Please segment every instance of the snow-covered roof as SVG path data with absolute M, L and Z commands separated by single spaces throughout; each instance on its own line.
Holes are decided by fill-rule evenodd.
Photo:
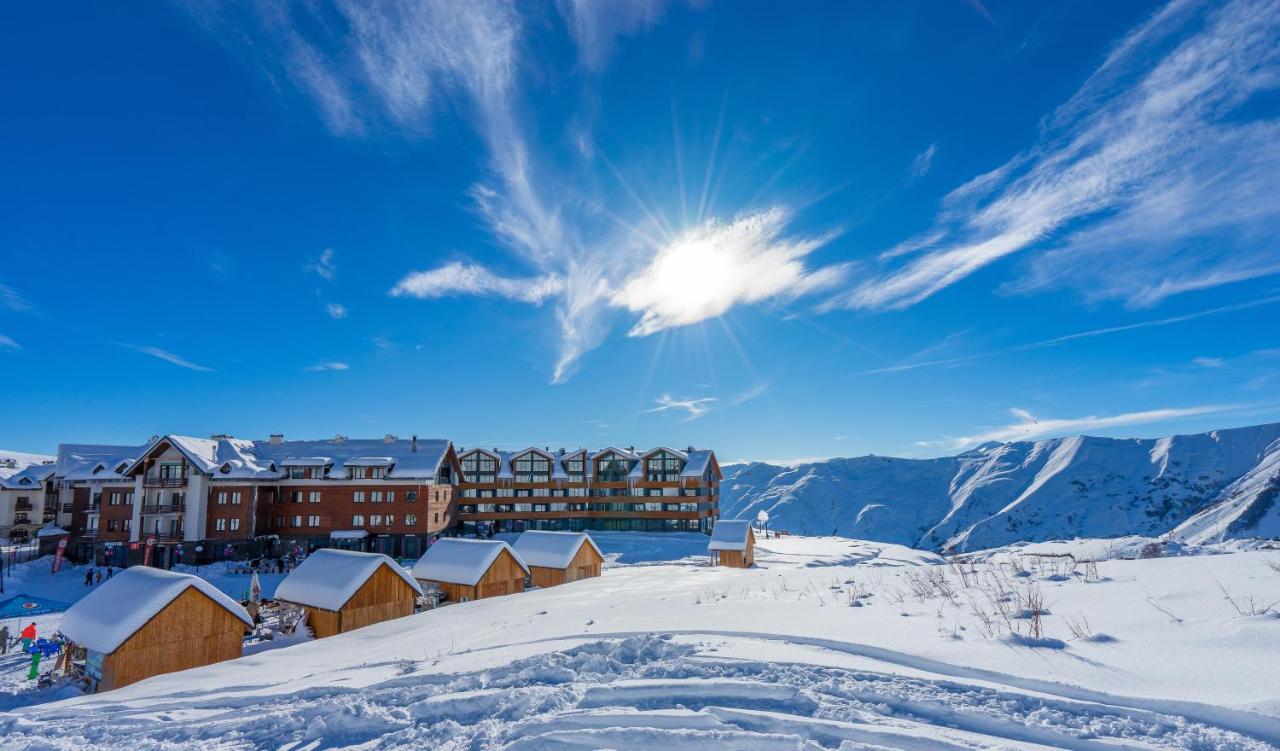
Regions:
M 686 460 L 681 472 L 681 477 L 700 477 L 705 474 L 707 470 L 713 455 L 713 451 L 702 449 L 695 449 L 685 453 Z
M 7 489 L 32 489 L 45 481 L 53 474 L 55 465 L 51 463 L 32 464 L 16 471 L 6 472 L 0 469 L 0 488 Z
M 565 462 L 579 456 L 592 461 L 611 451 L 624 460 L 635 462 L 628 474 L 629 479 L 639 480 L 644 478 L 644 466 L 641 459 L 659 451 L 666 451 L 684 461 L 680 474 L 684 477 L 701 477 L 707 470 L 714 452 L 701 449 L 681 450 L 661 446 L 642 452 L 610 446 L 599 450 L 591 450 L 582 448 L 566 452 L 553 452 L 537 447 L 528 447 L 515 451 L 503 451 L 478 447 L 465 450 L 459 454 L 460 458 L 473 453 L 481 453 L 497 459 L 496 479 L 514 479 L 513 461 L 516 457 L 531 452 L 551 458 L 553 480 L 566 480 L 570 478 L 565 470 Z M 585 471 L 588 476 L 594 476 L 594 462 L 590 461 Z
M 388 479 L 434 479 L 452 444 L 446 439 L 393 440 L 379 439 L 338 439 L 305 441 L 254 441 L 229 438 L 205 439 L 170 434 L 150 444 L 145 453 L 162 443 L 167 443 L 182 453 L 198 471 L 218 479 L 268 479 L 281 477 L 283 473 L 280 468 L 292 466 L 318 467 L 327 466 L 386 466 L 392 468 L 387 474 Z
M 603 559 L 603 555 L 590 536 L 584 533 L 547 531 L 524 531 L 512 545 L 515 552 L 530 566 L 561 569 L 568 567 L 575 556 L 584 544 L 590 546 Z
M 203 579 L 192 575 L 142 566 L 134 566 L 119 572 L 73 605 L 63 614 L 59 628 L 70 640 L 90 650 L 106 654 L 112 653 L 188 588 L 195 588 L 242 621 L 248 627 L 252 627 L 252 621 L 243 607 Z
M 746 549 L 751 530 L 751 523 L 746 520 L 721 520 L 716 521 L 708 547 L 709 551 L 725 550 L 730 551 L 741 551 Z
M 417 594 L 421 594 L 421 589 L 416 580 L 386 555 L 334 549 L 321 549 L 312 553 L 280 583 L 275 592 L 275 598 L 296 604 L 334 611 L 341 609 L 382 565 L 387 565 L 398 576 L 411 586 Z
M 505 542 L 497 540 L 475 540 L 455 538 L 444 538 L 433 544 L 415 564 L 412 571 L 415 579 L 471 586 L 478 582 L 504 550 L 512 554 L 517 563 L 528 573 L 528 566 L 517 553 Z
M 330 532 L 330 539 L 365 539 L 368 535 L 367 530 L 334 530 Z
M 49 537 L 53 537 L 69 535 L 69 531 L 50 522 L 36 532 L 36 536 L 40 538 Z
M 147 446 L 79 444 L 61 444 L 54 467 L 55 477 L 70 481 L 101 480 L 123 480 L 123 473 L 118 471 L 123 464 L 126 471 Z

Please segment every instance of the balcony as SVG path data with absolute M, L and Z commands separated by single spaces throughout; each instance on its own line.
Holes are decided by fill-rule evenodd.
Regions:
M 86 505 L 85 510 L 86 513 L 95 513 L 100 512 L 101 508 L 101 502 L 97 502 L 95 503 L 90 503 Z
M 18 514 L 20 515 L 15 515 L 14 522 L 15 525 L 31 525 L 33 522 L 24 514 Z
M 33 511 L 33 504 L 29 501 L 19 501 L 15 503 L 15 511 Z
M 183 530 L 180 529 L 176 530 L 169 530 L 148 532 L 140 536 L 140 540 L 145 543 L 148 538 L 153 538 L 158 542 L 182 541 L 183 537 Z
M 185 511 L 185 503 L 174 504 L 144 505 L 142 511 L 142 515 L 153 515 L 177 513 L 181 513 Z
M 145 488 L 179 488 L 185 486 L 187 482 L 186 477 L 175 478 L 163 477 L 144 477 L 143 484 Z
M 72 513 L 74 510 L 74 503 L 63 503 L 61 506 L 61 513 Z

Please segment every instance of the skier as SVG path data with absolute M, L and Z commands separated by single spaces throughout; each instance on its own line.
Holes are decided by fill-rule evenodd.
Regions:
M 98 569 L 95 574 L 95 584 L 100 584 L 102 581 L 102 573 L 101 569 Z
M 93 582 L 93 569 L 89 568 L 86 573 L 84 582 L 84 586 L 88 587 L 92 586 Z
M 10 634 L 7 624 L 3 626 L 0 626 L 0 655 L 7 654 L 9 646 Z
M 28 651 L 32 642 L 34 642 L 37 636 L 37 630 L 36 625 L 33 621 L 19 633 L 22 641 L 22 648 L 24 652 Z
M 107 579 L 111 579 L 113 575 L 113 570 L 112 566 L 108 563 L 107 570 Z

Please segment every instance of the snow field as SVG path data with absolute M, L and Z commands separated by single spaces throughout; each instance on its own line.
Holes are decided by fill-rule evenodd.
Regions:
M 1239 615 L 1218 585 L 1238 599 L 1280 599 L 1280 577 L 1273 553 L 1251 552 L 1081 564 L 1002 551 L 965 569 L 918 550 L 833 538 L 760 540 L 755 570 L 713 569 L 674 540 L 596 538 L 613 562 L 598 579 L 454 606 L 197 670 L 162 676 L 109 693 L 25 708 L 0 716 L 0 747 L 53 749 L 279 748 L 291 751 L 342 748 L 539 749 L 964 749 L 1263 749 L 1280 747 L 1280 683 L 1273 657 L 1280 652 L 1280 617 Z M 1010 610 L 1001 632 L 984 633 L 973 603 L 990 608 L 1007 593 Z M 1030 619 L 1013 610 L 1033 588 L 1041 593 L 1040 641 L 1028 636 Z M 1066 621 L 1084 617 L 1094 637 L 1076 637 Z M 646 564 L 619 566 L 619 546 Z M 674 562 L 654 562 L 663 547 Z

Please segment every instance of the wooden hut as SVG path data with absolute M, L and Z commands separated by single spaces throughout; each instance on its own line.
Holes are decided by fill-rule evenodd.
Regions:
M 525 531 L 513 544 L 513 549 L 529 568 L 532 586 L 547 587 L 600 576 L 603 555 L 592 539 L 584 533 L 545 531 Z
M 303 607 L 306 611 L 306 621 L 316 639 L 350 631 L 379 622 L 412 614 L 422 590 L 412 576 L 386 555 L 335 549 L 320 549 L 311 554 L 279 584 L 275 593 L 275 600 Z
M 413 567 L 413 576 L 425 586 L 437 587 L 449 601 L 460 602 L 523 592 L 529 569 L 507 543 L 496 540 L 479 540 L 444 538 L 432 545 Z
M 93 689 L 101 691 L 122 687 L 152 676 L 188 669 L 240 657 L 246 630 L 253 628 L 252 620 L 242 606 L 204 580 L 191 575 L 138 566 L 121 571 L 64 612 L 59 629 L 71 642 L 85 650 L 85 673 Z
M 728 520 L 720 519 L 715 524 L 707 550 L 716 558 L 717 565 L 741 568 L 750 568 L 754 563 L 754 550 L 755 538 L 750 522 L 745 520 Z

